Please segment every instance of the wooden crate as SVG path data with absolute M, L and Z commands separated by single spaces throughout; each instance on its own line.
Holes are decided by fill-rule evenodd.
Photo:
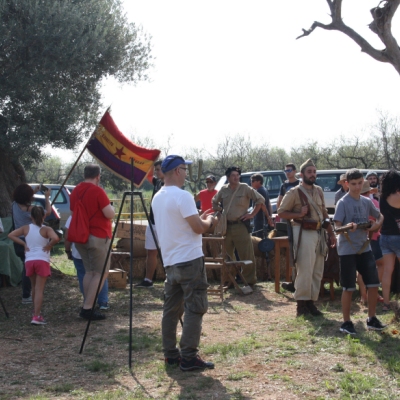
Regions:
M 110 288 L 125 289 L 127 285 L 127 274 L 124 270 L 120 269 L 114 269 L 116 270 L 111 270 L 109 271 L 108 280 L 108 284 Z
M 131 225 L 129 221 L 122 221 L 124 222 L 119 222 L 118 225 L 116 233 L 116 237 L 119 238 L 130 238 L 130 235 Z M 133 238 L 136 239 L 145 241 L 145 236 L 146 226 L 148 225 L 134 224 L 133 225 Z

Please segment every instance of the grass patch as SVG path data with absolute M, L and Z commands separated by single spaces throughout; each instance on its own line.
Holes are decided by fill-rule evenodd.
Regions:
M 46 387 L 46 389 L 44 390 L 57 393 L 64 393 L 71 392 L 73 389 L 74 388 L 72 384 L 70 383 L 62 383 L 60 384 L 53 385 Z
M 235 358 L 239 357 L 243 355 L 247 355 L 251 351 L 260 347 L 263 345 L 254 337 L 256 336 L 252 335 L 248 338 L 244 338 L 238 341 L 226 344 L 217 343 L 212 345 L 207 346 L 202 350 L 206 354 L 215 354 L 219 356 L 223 360 L 230 358 Z
M 240 371 L 242 372 L 230 373 L 227 377 L 227 379 L 233 381 L 239 381 L 246 378 L 251 378 L 255 377 L 255 374 L 248 371 Z
M 345 375 L 341 378 L 339 382 L 339 386 L 342 390 L 344 395 L 347 397 L 354 397 L 354 395 L 368 395 L 377 385 L 377 378 L 370 376 L 366 376 L 359 373 L 345 373 Z
M 97 360 L 92 361 L 92 362 L 85 364 L 85 366 L 89 371 L 94 372 L 110 372 L 113 370 L 113 366 L 111 364 Z

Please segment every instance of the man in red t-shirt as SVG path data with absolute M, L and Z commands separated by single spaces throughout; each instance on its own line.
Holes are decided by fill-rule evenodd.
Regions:
M 216 183 L 216 179 L 214 175 L 208 175 L 206 178 L 206 182 L 207 188 L 199 192 L 195 197 L 195 200 L 196 204 L 199 200 L 201 203 L 201 211 L 202 213 L 206 211 L 207 210 L 212 208 L 212 199 L 217 192 L 217 190 L 215 190 Z
M 85 244 L 76 243 L 76 247 L 82 258 L 85 270 L 85 275 L 83 280 L 84 298 L 84 303 L 79 316 L 88 320 L 92 312 L 92 308 L 99 283 L 112 236 L 111 221 L 115 214 L 114 208 L 112 207 L 105 191 L 99 187 L 100 177 L 100 166 L 96 164 L 88 164 L 84 170 L 84 177 L 85 181 L 76 186 L 71 195 L 70 202 L 71 215 L 74 219 L 73 212 L 79 198 L 81 199 L 89 218 L 89 239 Z M 92 320 L 96 320 L 105 319 L 105 315 L 97 312 L 92 313 Z M 101 285 L 100 290 L 108 274 L 110 263 L 110 258 L 108 261 Z

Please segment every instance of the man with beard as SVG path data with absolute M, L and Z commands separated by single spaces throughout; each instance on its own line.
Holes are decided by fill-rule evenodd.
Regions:
M 378 185 L 379 181 L 377 173 L 374 171 L 368 171 L 368 172 L 366 175 L 366 180 L 368 181 L 371 188 L 376 188 L 380 187 Z M 370 198 L 379 201 L 379 190 L 378 192 L 374 194 L 370 194 Z
M 278 211 L 279 217 L 287 219 L 291 223 L 293 231 L 293 249 L 297 273 L 294 297 L 297 302 L 297 316 L 310 314 L 314 316 L 322 315 L 314 303 L 318 298 L 324 267 L 324 257 L 327 251 L 325 236 L 325 229 L 327 229 L 332 247 L 336 246 L 336 240 L 325 206 L 322 188 L 315 184 L 317 173 L 314 162 L 310 159 L 300 166 L 302 180 L 301 184 L 291 189 L 284 197 Z

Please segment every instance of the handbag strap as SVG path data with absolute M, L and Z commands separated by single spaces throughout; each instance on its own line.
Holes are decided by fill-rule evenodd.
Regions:
M 324 218 L 322 213 L 321 211 L 314 201 L 303 186 L 301 185 L 299 185 L 299 190 L 306 195 L 306 196 L 308 200 L 309 204 L 311 204 L 317 213 L 319 218 L 320 218 L 320 221 L 323 221 Z M 319 195 L 321 196 L 318 190 L 319 189 L 316 189 Z
M 226 216 L 232 203 L 234 197 L 240 186 L 240 183 L 232 195 L 231 199 L 227 208 L 225 209 L 224 207 L 223 212 L 223 214 L 224 212 Z

